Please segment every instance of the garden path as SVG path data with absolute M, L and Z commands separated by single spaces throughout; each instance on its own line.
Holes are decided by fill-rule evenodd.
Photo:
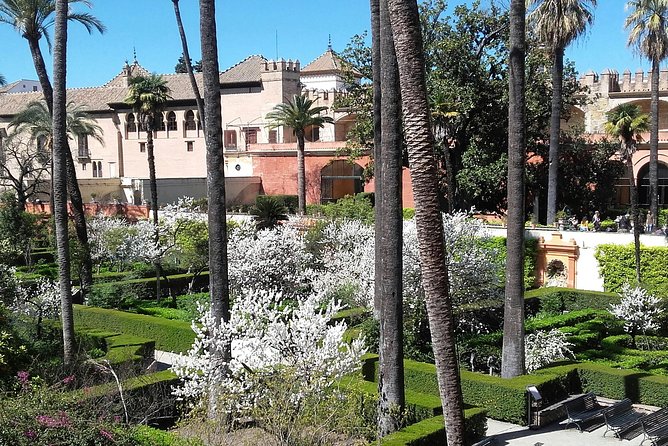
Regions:
M 564 429 L 564 423 L 555 423 L 537 430 L 531 430 L 524 426 L 488 419 L 487 436 L 494 436 L 496 440 L 495 446 L 557 446 L 570 445 L 575 446 L 579 445 L 594 446 L 639 446 L 643 439 L 642 435 L 630 440 L 617 440 L 611 431 L 604 438 L 605 426 L 599 428 L 591 432 L 580 432 L 575 428 Z

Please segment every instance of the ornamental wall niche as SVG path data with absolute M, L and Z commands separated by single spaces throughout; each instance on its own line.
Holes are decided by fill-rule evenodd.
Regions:
M 577 260 L 579 256 L 579 249 L 575 240 L 571 239 L 568 241 L 563 240 L 562 234 L 557 232 L 551 234 L 551 239 L 547 242 L 542 236 L 538 240 L 538 248 L 536 270 L 536 286 L 542 286 L 548 283 L 554 285 L 555 281 L 562 282 L 560 285 L 575 289 L 575 284 L 577 269 Z

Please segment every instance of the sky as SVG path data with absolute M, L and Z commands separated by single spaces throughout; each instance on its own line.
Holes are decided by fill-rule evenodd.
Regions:
M 351 37 L 369 29 L 369 0 L 241 0 L 216 0 L 217 14 L 219 61 L 221 72 L 251 55 L 259 54 L 269 58 L 299 59 L 303 67 L 326 51 L 330 35 L 333 50 L 342 51 Z M 85 87 L 102 85 L 120 72 L 125 60 L 133 62 L 135 51 L 138 62 L 150 71 L 163 74 L 172 72 L 182 51 L 171 0 L 95 0 L 91 12 L 107 26 L 107 32 L 102 35 L 96 32 L 89 36 L 82 26 L 74 23 L 69 27 L 67 87 Z M 639 67 L 647 70 L 650 64 L 640 58 L 626 46 L 627 35 L 623 25 L 626 14 L 624 0 L 601 0 L 595 12 L 595 22 L 589 33 L 567 49 L 566 56 L 575 63 L 580 75 L 592 70 L 599 73 L 608 67 L 621 72 L 628 68 L 634 73 Z M 37 79 L 27 43 L 12 27 L 0 23 L 0 41 L 3 47 L 3 56 L 0 60 L 0 72 L 8 82 L 20 79 Z M 180 0 L 180 7 L 189 42 L 191 57 L 195 60 L 200 60 L 198 6 L 197 0 Z M 52 61 L 47 46 L 43 43 L 43 50 L 49 72 Z M 449 0 L 449 6 L 471 2 L 468 0 Z M 507 6 L 509 0 L 483 0 L 483 4 L 493 1 Z M 76 10 L 82 12 L 87 9 L 78 4 Z

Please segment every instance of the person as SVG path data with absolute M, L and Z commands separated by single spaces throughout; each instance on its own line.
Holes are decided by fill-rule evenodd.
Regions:
M 599 212 L 598 210 L 594 213 L 592 221 L 594 227 L 594 231 L 599 231 L 601 227 L 601 221 Z
M 585 215 L 579 225 L 579 230 L 584 232 L 589 230 L 587 217 Z
M 646 233 L 651 234 L 653 233 L 655 223 L 654 222 L 654 217 L 651 211 L 652 210 L 648 210 L 646 218 L 646 225 L 645 229 Z

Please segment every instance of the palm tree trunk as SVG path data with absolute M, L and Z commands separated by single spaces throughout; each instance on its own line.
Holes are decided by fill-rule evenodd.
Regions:
M 75 344 L 70 274 L 69 242 L 68 237 L 66 153 L 68 149 L 67 138 L 66 105 L 66 60 L 68 0 L 56 0 L 55 5 L 56 11 L 55 26 L 54 67 L 54 82 L 55 88 L 53 97 L 54 169 L 53 173 L 54 189 L 54 217 L 56 229 L 56 235 L 61 303 L 61 314 L 64 350 L 64 363 L 68 366 L 72 365 L 74 361 Z
M 552 225 L 555 220 L 557 204 L 558 188 L 559 154 L 561 112 L 562 104 L 563 64 L 564 52 L 564 48 L 555 48 L 553 56 L 552 77 L 552 93 L 549 154 L 547 210 L 547 224 Z
M 300 215 L 305 215 L 306 201 L 305 169 L 305 144 L 304 129 L 298 129 L 295 131 L 297 139 L 297 155 L 298 169 L 297 173 L 298 187 L 298 208 Z
M 525 0 L 511 0 L 510 13 L 509 108 L 508 150 L 507 211 L 507 250 L 502 361 L 502 375 L 505 379 L 524 374 L 524 301 L 523 266 L 524 244 L 524 191 L 525 136 Z
M 407 142 L 416 214 L 416 222 L 423 281 L 439 388 L 445 418 L 447 442 L 448 446 L 462 446 L 464 442 L 464 427 L 463 402 L 455 342 L 455 327 L 444 247 L 443 222 L 439 204 L 437 169 L 427 96 L 424 55 L 417 2 L 413 0 L 388 0 L 388 5 L 399 71 L 404 120 L 405 138 Z
M 146 118 L 144 125 L 147 137 L 146 136 L 147 157 L 149 172 L 149 181 L 151 197 L 151 208 L 154 226 L 155 228 L 155 240 L 156 246 L 159 242 L 159 230 L 158 226 L 159 222 L 158 213 L 158 206 L 157 183 L 155 164 L 153 132 L 153 125 Z M 162 267 L 161 269 L 160 259 L 155 259 L 154 264 L 156 271 L 156 300 L 159 302 L 162 296 L 161 285 Z
M 401 101 L 397 62 L 386 0 L 381 0 L 380 7 L 381 129 L 382 129 L 380 158 L 375 161 L 381 165 L 381 176 L 376 178 L 376 183 L 382 191 L 380 202 L 376 200 L 376 215 L 382 215 L 381 225 L 375 227 L 380 256 L 376 258 L 375 268 L 380 271 L 379 275 L 380 283 L 376 290 L 381 295 L 376 299 L 380 304 L 380 339 L 379 346 L 380 362 L 379 385 L 379 436 L 382 437 L 399 429 L 405 403 L 403 357 L 403 318 L 402 263 L 403 227 L 402 206 L 402 148 L 401 125 Z
M 193 91 L 196 100 L 201 123 L 203 128 L 205 126 L 204 103 L 202 98 L 195 78 L 189 53 L 187 40 L 181 17 L 179 5 L 179 0 L 172 0 L 182 46 L 182 50 L 187 71 Z
M 69 146 L 69 140 L 67 140 L 66 167 L 67 165 L 67 189 L 71 201 L 75 227 L 78 241 L 82 248 L 81 284 L 82 298 L 84 297 L 92 285 L 92 260 L 89 247 L 84 209 L 73 160 Z M 47 73 L 45 63 L 37 39 L 27 38 L 35 69 L 42 88 L 45 101 L 49 112 L 53 115 L 53 89 Z
M 200 31 L 201 39 L 205 112 L 207 119 L 205 135 L 207 171 L 208 221 L 211 312 L 217 325 L 230 320 L 229 288 L 227 254 L 227 233 L 225 199 L 226 199 L 222 137 L 219 70 L 215 14 L 215 0 L 200 0 Z M 215 355 L 222 355 L 223 360 L 229 360 L 232 347 L 228 344 L 220 351 L 211 352 Z M 216 391 L 213 387 L 211 395 L 209 416 L 215 416 Z
M 658 215 L 658 151 L 659 129 L 659 61 L 654 59 L 652 63 L 651 86 L 651 98 L 650 113 L 651 117 L 650 128 L 650 149 L 649 172 L 649 179 L 650 185 L 649 189 L 650 205 L 650 211 L 655 220 Z
M 641 284 L 641 275 L 640 252 L 640 237 L 638 199 L 638 193 L 633 170 L 633 164 L 630 156 L 627 161 L 627 173 L 629 178 L 631 209 L 631 215 L 633 223 L 634 249 L 636 280 L 639 287 Z
M 383 215 L 379 210 L 378 203 L 382 202 L 382 187 L 379 180 L 382 176 L 381 153 L 381 132 L 382 128 L 381 123 L 381 70 L 380 61 L 381 57 L 380 38 L 380 0 L 370 0 L 372 37 L 372 58 L 373 118 L 374 170 L 375 184 L 374 188 L 375 200 L 375 228 L 381 228 Z M 380 289 L 382 282 L 380 274 L 381 270 L 377 267 L 375 270 L 374 309 L 374 317 L 380 321 Z M 380 249 L 382 232 L 376 229 L 375 234 L 375 259 L 381 259 Z

